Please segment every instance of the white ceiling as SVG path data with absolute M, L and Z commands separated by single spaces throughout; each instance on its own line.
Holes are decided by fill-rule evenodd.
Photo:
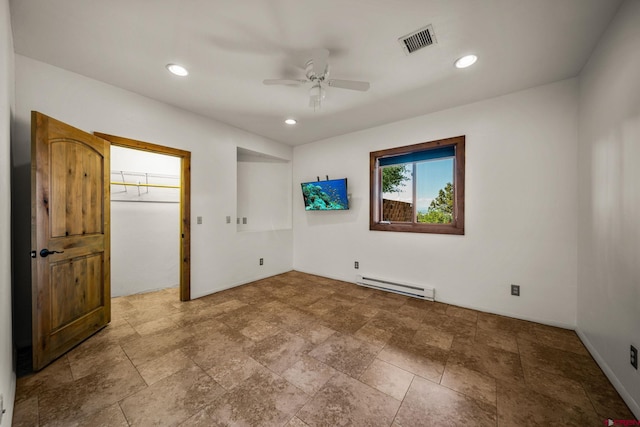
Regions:
M 578 75 L 621 1 L 613 0 L 164 0 L 12 0 L 11 5 L 15 52 L 182 108 L 293 146 L 455 106 Z M 372 89 L 363 93 L 329 87 L 321 112 L 308 107 L 308 87 L 263 86 L 264 78 L 302 78 L 309 50 L 319 47 L 330 49 L 331 78 L 369 80 Z M 408 56 L 402 50 L 397 38 L 432 23 L 438 43 Z M 470 69 L 456 70 L 452 63 L 466 53 L 476 53 L 480 60 Z M 167 63 L 182 63 L 191 73 L 186 79 L 173 76 L 164 68 Z M 286 126 L 282 121 L 289 116 L 299 120 L 295 127 Z

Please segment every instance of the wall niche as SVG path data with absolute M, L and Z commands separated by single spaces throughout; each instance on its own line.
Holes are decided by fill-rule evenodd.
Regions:
M 292 170 L 291 161 L 239 147 L 237 147 L 237 232 L 250 232 L 292 229 Z

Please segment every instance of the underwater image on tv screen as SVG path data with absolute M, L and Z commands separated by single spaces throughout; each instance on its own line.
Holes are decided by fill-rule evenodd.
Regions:
M 347 179 L 339 179 L 313 182 L 301 183 L 304 202 L 306 210 L 310 211 L 315 210 L 344 210 L 349 209 L 348 205 L 347 188 Z

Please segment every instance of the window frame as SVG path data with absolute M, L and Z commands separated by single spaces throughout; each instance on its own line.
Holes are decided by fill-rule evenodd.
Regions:
M 465 179 L 465 135 L 454 137 L 370 152 L 370 230 L 379 231 L 408 232 L 442 234 L 464 235 Z M 454 160 L 454 183 L 453 219 L 451 224 L 438 224 L 416 223 L 416 217 L 415 194 L 413 204 L 413 222 L 396 222 L 388 223 L 382 222 L 382 211 L 383 207 L 381 186 L 382 180 L 382 169 L 379 165 L 379 159 L 386 157 L 396 156 L 445 147 L 453 146 L 455 151 Z M 416 184 L 414 180 L 412 192 L 415 192 Z M 412 166 L 415 168 L 415 161 Z

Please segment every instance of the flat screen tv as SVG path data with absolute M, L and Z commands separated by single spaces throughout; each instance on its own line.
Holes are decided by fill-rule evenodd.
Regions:
M 310 182 L 301 184 L 305 208 L 308 211 L 337 210 L 349 210 L 347 192 L 347 178 Z

